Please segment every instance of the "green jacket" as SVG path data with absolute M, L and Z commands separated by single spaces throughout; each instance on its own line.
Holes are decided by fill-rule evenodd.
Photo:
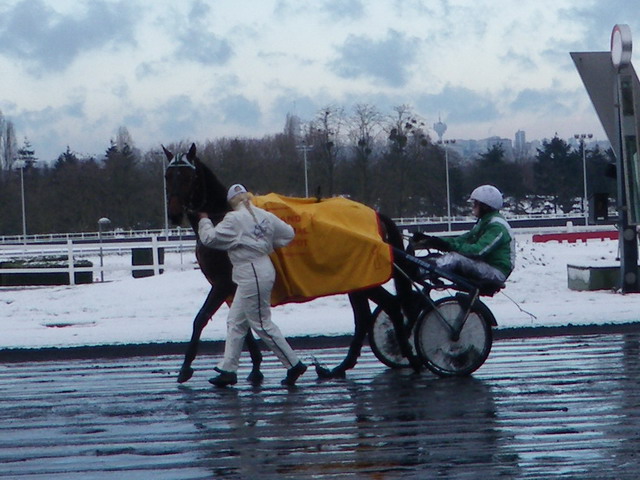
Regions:
M 508 276 L 514 268 L 515 262 L 515 240 L 509 224 L 497 210 L 486 214 L 480 218 L 470 231 L 455 237 L 442 238 L 450 245 L 451 250 L 471 258 L 479 259 L 496 268 Z

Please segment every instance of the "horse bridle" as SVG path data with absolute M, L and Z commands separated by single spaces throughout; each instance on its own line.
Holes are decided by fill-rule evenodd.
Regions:
M 187 168 L 192 169 L 194 173 L 189 186 L 189 195 L 184 204 L 183 207 L 186 213 L 195 214 L 202 210 L 206 202 L 206 183 L 201 181 L 202 188 L 203 190 L 201 203 L 197 206 L 193 206 L 193 198 L 195 194 L 195 185 L 199 178 L 195 162 L 191 161 L 184 153 L 177 153 L 169 163 L 166 169 L 173 168 Z

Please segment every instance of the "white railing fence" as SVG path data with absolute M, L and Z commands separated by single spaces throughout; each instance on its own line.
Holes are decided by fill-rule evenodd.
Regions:
M 0 245 L 0 262 L 8 262 L 20 259 L 31 259 L 37 257 L 63 257 L 67 259 L 57 263 L 64 263 L 65 266 L 24 268 L 0 268 L 0 274 L 55 273 L 67 273 L 70 285 L 76 285 L 75 273 L 84 272 L 92 272 L 94 278 L 104 279 L 105 272 L 123 271 L 131 273 L 135 271 L 152 271 L 154 275 L 159 275 L 161 271 L 169 268 L 180 270 L 193 267 L 193 262 L 182 256 L 186 253 L 191 253 L 189 258 L 194 259 L 195 241 L 187 238 L 171 239 L 151 234 L 150 238 L 123 240 L 116 242 L 85 242 L 79 243 L 69 238 L 65 243 L 47 243 L 11 245 Z M 151 249 L 152 255 L 151 263 L 143 265 L 133 265 L 133 251 L 138 248 Z M 165 252 L 175 252 L 180 254 L 179 263 L 170 265 L 162 261 L 160 251 Z M 132 262 L 105 262 L 104 260 L 116 256 L 129 258 L 129 254 Z M 93 265 L 84 267 L 74 265 L 78 260 L 92 258 Z
M 31 258 L 39 256 L 60 256 L 66 258 L 65 266 L 29 268 L 14 268 L 0 269 L 0 274 L 51 273 L 67 273 L 71 285 L 75 284 L 75 273 L 84 272 L 93 272 L 93 278 L 103 280 L 105 273 L 109 273 L 111 279 L 114 273 L 132 275 L 134 271 L 149 270 L 156 276 L 163 270 L 183 270 L 195 267 L 195 235 L 191 229 L 176 228 L 169 230 L 138 230 L 59 234 L 26 236 L 0 236 L 0 262 Z M 523 239 L 535 233 L 552 232 L 611 230 L 613 225 L 575 225 L 568 220 L 564 225 L 555 227 L 514 227 L 516 234 Z M 443 223 L 443 218 L 419 218 L 395 219 L 406 237 L 411 236 L 407 229 L 418 224 Z M 147 265 L 133 265 L 133 251 L 139 248 L 150 248 L 152 252 L 152 262 Z M 179 253 L 179 257 L 174 255 L 171 261 L 160 262 L 160 250 L 164 253 Z M 75 262 L 80 259 L 90 259 L 94 262 L 92 267 L 75 266 Z M 468 221 L 473 219 L 460 217 L 455 221 Z M 455 233 L 442 230 L 444 234 Z

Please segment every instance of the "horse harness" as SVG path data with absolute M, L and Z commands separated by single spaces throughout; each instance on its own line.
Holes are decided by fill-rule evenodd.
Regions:
M 200 204 L 196 206 L 193 204 L 196 191 L 195 184 L 199 177 L 195 163 L 187 157 L 189 156 L 182 153 L 177 153 L 169 163 L 166 169 L 173 168 L 185 168 L 193 170 L 193 175 L 191 178 L 188 190 L 190 194 L 184 203 L 185 212 L 195 214 L 202 210 L 206 202 L 206 192 L 202 192 Z M 201 181 L 203 189 L 206 189 L 206 183 Z

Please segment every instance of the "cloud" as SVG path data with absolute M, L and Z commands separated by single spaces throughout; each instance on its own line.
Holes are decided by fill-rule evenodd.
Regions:
M 572 20 L 583 29 L 583 38 L 578 42 L 580 51 L 608 51 L 610 47 L 610 36 L 614 26 L 621 23 L 627 23 L 631 25 L 632 29 L 637 26 L 638 6 L 636 2 L 625 0 L 609 0 L 605 2 L 590 2 L 586 3 L 580 2 L 571 9 L 567 9 L 565 18 Z
M 320 9 L 333 21 L 346 22 L 355 21 L 361 19 L 364 15 L 364 6 L 360 0 L 325 0 Z
M 441 111 L 449 122 L 468 123 L 485 122 L 494 120 L 500 116 L 494 99 L 485 94 L 462 87 L 453 86 L 448 83 L 443 90 L 437 94 L 429 94 L 418 97 L 416 101 L 416 107 L 421 113 L 435 115 Z
M 153 116 L 159 124 L 161 133 L 170 132 L 170 139 L 177 139 L 191 138 L 196 131 L 198 131 L 198 126 L 207 118 L 203 113 L 203 109 L 196 105 L 189 95 L 177 95 L 171 97 L 154 109 Z M 210 123 L 216 123 L 220 119 L 208 119 Z
M 179 45 L 176 52 L 179 57 L 189 59 L 205 65 L 221 65 L 226 63 L 232 56 L 232 49 L 228 41 L 220 38 L 213 34 L 193 28 L 178 37 Z
M 293 114 L 305 121 L 313 118 L 316 114 L 320 107 L 320 103 L 316 100 L 294 89 L 285 89 L 282 94 L 275 98 L 271 110 L 271 115 L 277 119 L 282 119 L 284 126 L 284 120 L 287 114 Z
M 515 100 L 509 105 L 514 112 L 538 113 L 545 112 L 551 114 L 566 114 L 570 113 L 570 109 L 559 100 L 567 94 L 561 91 L 556 88 L 544 90 L 525 89 L 519 92 Z
M 188 21 L 185 27 L 180 29 L 180 33 L 177 37 L 178 45 L 176 51 L 178 57 L 188 59 L 206 65 L 222 65 L 228 62 L 233 56 L 233 49 L 228 41 L 208 31 L 207 17 L 210 12 L 210 6 L 201 1 L 195 1 L 192 5 L 191 9 L 188 15 Z
M 109 45 L 121 45 L 125 43 L 134 43 L 134 14 L 133 3 L 125 0 L 114 2 L 95 0 L 86 3 L 80 14 L 60 14 L 50 7 L 42 0 L 23 0 L 11 6 L 0 10 L 0 53 L 26 63 L 30 72 L 38 75 L 48 71 L 57 72 L 66 70 L 77 57 L 85 52 L 99 49 Z
M 511 63 L 517 66 L 519 70 L 526 71 L 530 71 L 535 70 L 537 66 L 535 61 L 528 55 L 518 53 L 511 48 L 510 48 L 505 55 L 503 55 L 500 59 L 507 63 Z
M 255 102 L 249 100 L 243 96 L 239 95 L 233 95 L 220 100 L 217 105 L 220 109 L 225 121 L 251 127 L 260 125 L 261 112 L 259 105 Z
M 387 32 L 386 38 L 376 41 L 367 37 L 351 35 L 347 38 L 342 46 L 338 48 L 338 57 L 328 65 L 338 76 L 355 79 L 365 77 L 380 81 L 387 86 L 396 87 L 403 87 L 411 77 L 409 73 L 416 59 L 417 48 L 415 44 L 418 40 L 414 38 L 410 38 L 398 31 L 392 29 Z

